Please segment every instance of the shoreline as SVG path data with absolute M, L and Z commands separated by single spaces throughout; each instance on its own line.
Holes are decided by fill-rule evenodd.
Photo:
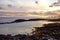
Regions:
M 1 22 L 0 24 L 6 24 L 17 23 L 29 21 L 48 21 L 55 22 L 59 22 L 60 20 L 60 19 L 41 19 L 38 18 L 34 19 L 27 19 L 29 20 L 23 19 L 17 19 L 13 21 L 9 22 Z

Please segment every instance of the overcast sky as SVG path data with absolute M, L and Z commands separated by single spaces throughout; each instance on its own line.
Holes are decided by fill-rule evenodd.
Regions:
M 16 10 L 14 9 L 22 11 L 28 11 L 26 10 L 30 11 L 38 11 L 43 10 L 41 11 L 48 10 L 53 10 L 53 8 L 55 9 L 59 9 L 59 6 L 58 8 L 56 7 L 55 7 L 49 8 L 49 5 L 54 4 L 52 3 L 57 2 L 57 0 L 0 0 L 0 7 L 2 7 L 6 9 L 12 9 Z M 35 3 L 35 1 L 38 1 L 38 4 Z M 9 6 L 10 6 L 10 7 L 9 8 Z M 37 10 L 35 10 L 35 9 L 36 9 Z

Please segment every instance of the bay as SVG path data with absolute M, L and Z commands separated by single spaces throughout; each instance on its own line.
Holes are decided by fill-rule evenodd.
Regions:
M 42 27 L 44 23 L 45 24 L 52 23 L 54 22 L 42 21 L 28 21 L 26 22 L 17 23 L 7 24 L 0 24 L 0 34 L 22 34 L 31 33 L 33 28 L 36 27 Z

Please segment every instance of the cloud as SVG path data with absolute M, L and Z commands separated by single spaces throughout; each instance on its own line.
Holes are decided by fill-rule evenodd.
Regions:
M 49 5 L 54 2 L 56 1 L 50 0 L 37 0 L 38 2 L 38 4 L 35 3 L 35 0 L 0 0 L 0 7 L 4 8 L 2 9 L 6 9 L 10 10 L 11 9 L 12 10 L 23 11 L 27 12 L 25 11 L 40 11 L 43 10 L 41 11 L 47 10 L 45 11 L 49 10 Z
M 56 2 L 52 3 L 52 5 L 50 5 L 51 7 L 56 6 L 60 6 L 60 0 L 59 0 Z

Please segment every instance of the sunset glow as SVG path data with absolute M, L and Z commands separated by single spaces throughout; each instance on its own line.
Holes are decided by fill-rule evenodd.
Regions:
M 17 11 L 18 13 L 19 11 L 22 12 L 20 11 L 27 12 L 35 12 L 33 11 L 40 12 L 44 12 L 48 11 L 59 10 L 60 8 L 60 7 L 50 7 L 48 6 L 55 2 L 57 2 L 57 0 L 37 0 L 38 2 L 38 4 L 35 3 L 35 0 L 1 0 L 0 3 L 0 7 L 4 8 L 3 9 L 3 12 L 16 12 Z M 11 7 L 8 6 L 9 4 L 10 6 Z M 14 10 L 15 10 L 15 11 L 11 11 Z M 1 9 L 0 11 L 2 11 Z M 4 10 L 5 10 L 6 11 L 4 11 Z M 10 11 L 7 11 L 8 10 Z
M 25 36 L 26 33 L 28 36 L 26 36 L 26 38 L 29 38 L 27 40 L 29 40 L 29 39 L 31 40 L 32 39 L 32 40 L 35 40 L 35 38 L 36 38 L 36 40 L 38 40 L 38 38 L 39 38 L 39 40 L 40 40 L 41 38 L 44 38 L 44 37 L 39 38 L 40 36 L 39 35 L 43 33 L 40 33 L 38 36 L 36 34 L 37 38 L 36 37 L 34 37 L 35 36 L 35 33 L 32 33 L 32 31 L 34 32 L 34 30 L 32 30 L 33 27 L 42 27 L 45 32 L 43 32 L 44 34 L 47 34 L 43 36 L 45 36 L 49 38 L 48 40 L 51 39 L 48 36 L 50 36 L 51 35 L 51 38 L 55 38 L 54 36 L 55 36 L 55 32 L 58 32 L 59 31 L 60 34 L 60 30 L 56 31 L 57 29 L 56 30 L 54 29 L 54 32 L 52 31 L 52 34 L 49 33 L 49 31 L 46 33 L 46 32 L 43 27 L 48 26 L 48 27 L 45 28 L 46 29 L 47 28 L 47 31 L 50 28 L 50 26 L 48 26 L 49 25 L 49 23 L 60 23 L 60 0 L 0 0 L 0 34 L 20 34 L 21 33 L 24 34 L 23 36 L 20 37 L 20 36 L 16 38 L 16 35 L 14 40 L 16 39 L 17 40 L 17 38 L 19 38 L 19 39 L 21 38 L 25 40 L 24 38 L 25 38 L 25 37 L 22 37 Z M 10 35 L 7 35 L 7 38 L 6 39 L 9 40 L 7 39 L 8 37 L 12 39 L 14 38 L 14 36 L 11 37 L 9 37 Z M 29 36 L 29 33 L 34 35 L 33 36 L 32 35 L 31 36 Z M 54 28 L 52 26 L 55 26 L 55 25 L 51 25 L 51 28 Z M 30 39 L 30 37 L 34 37 L 34 39 L 31 38 L 31 39 Z M 5 39 L 6 36 L 5 37 L 0 37 Z M 56 26 L 59 26 L 60 24 L 58 25 L 58 24 Z M 52 34 L 54 34 L 52 37 Z M 0 39 L 0 40 L 3 40 L 3 39 Z M 47 23 L 48 25 L 46 25 Z M 51 29 L 50 32 L 51 32 Z M 3 24 L 1 25 L 1 24 Z M 42 30 L 41 31 L 42 32 Z M 38 31 L 38 32 L 40 32 Z M 2 36 L 0 35 L 0 36 Z M 49 28 L 48 28 L 49 27 Z M 31 33 L 30 32 L 31 32 Z M 25 34 L 24 34 L 25 33 Z M 48 33 L 48 34 L 47 33 Z M 56 33 L 57 34 L 57 33 Z M 50 35 L 49 34 L 50 34 Z M 39 37 L 38 37 L 39 36 Z M 12 37 L 13 37 L 13 38 Z M 9 39 L 10 40 L 10 39 Z M 45 40 L 46 40 L 46 39 Z

